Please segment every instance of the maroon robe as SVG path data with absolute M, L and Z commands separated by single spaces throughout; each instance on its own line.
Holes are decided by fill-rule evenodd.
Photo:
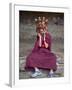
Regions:
M 56 65 L 56 58 L 55 54 L 51 52 L 51 35 L 48 33 L 47 32 L 45 37 L 46 43 L 48 43 L 48 48 L 43 47 L 39 47 L 39 39 L 37 35 L 37 41 L 36 39 L 35 45 L 31 53 L 27 56 L 26 60 L 26 64 L 25 68 L 28 69 L 34 68 L 35 67 L 45 69 L 51 70 L 50 69 L 56 70 L 57 66 Z

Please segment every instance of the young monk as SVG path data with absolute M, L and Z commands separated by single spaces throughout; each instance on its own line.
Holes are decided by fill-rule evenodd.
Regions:
M 30 70 L 33 69 L 34 69 L 34 74 L 33 72 L 31 76 L 34 77 L 35 77 L 42 74 L 39 69 L 45 69 L 49 71 L 48 76 L 49 77 L 53 77 L 54 71 L 56 71 L 57 68 L 56 63 L 56 58 L 55 54 L 51 52 L 51 36 L 49 32 L 48 31 L 48 19 L 47 19 L 44 17 L 43 16 L 41 20 L 40 16 L 38 19 L 35 19 L 36 25 L 37 38 L 35 44 L 35 45 L 31 53 L 27 56 L 26 60 L 26 64 L 25 68 Z

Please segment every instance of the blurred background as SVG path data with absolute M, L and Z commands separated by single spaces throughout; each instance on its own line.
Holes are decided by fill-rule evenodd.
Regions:
M 56 77 L 63 77 L 64 75 L 64 13 L 50 12 L 44 12 L 28 11 L 19 11 L 19 78 L 21 79 L 30 78 L 30 73 L 25 71 L 24 68 L 26 60 L 27 55 L 29 54 L 34 46 L 34 43 L 36 39 L 36 33 L 37 35 L 36 31 L 36 27 L 34 19 L 35 21 L 35 18 L 38 18 L 40 16 L 41 17 L 45 16 L 44 17 L 48 18 L 48 33 L 49 31 L 52 37 L 52 52 L 54 52 L 56 54 L 57 58 L 58 69 L 57 69 L 56 73 Z M 41 77 L 46 77 L 46 71 L 45 74 Z

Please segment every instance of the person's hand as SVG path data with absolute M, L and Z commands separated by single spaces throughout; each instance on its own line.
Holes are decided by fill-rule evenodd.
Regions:
M 41 34 L 39 33 L 36 34 L 40 37 L 38 38 L 41 38 Z
M 48 48 L 48 42 L 47 44 L 45 40 L 44 42 L 45 46 L 45 48 Z
M 37 34 L 39 38 L 39 46 L 40 48 L 42 44 L 41 35 L 42 34 L 38 33 Z

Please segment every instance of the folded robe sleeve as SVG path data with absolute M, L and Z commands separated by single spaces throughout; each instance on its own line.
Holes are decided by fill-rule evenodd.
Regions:
M 45 37 L 46 41 L 47 44 L 48 42 L 48 50 L 51 51 L 51 43 L 52 41 L 51 36 L 48 32 L 46 35 L 46 39 Z

